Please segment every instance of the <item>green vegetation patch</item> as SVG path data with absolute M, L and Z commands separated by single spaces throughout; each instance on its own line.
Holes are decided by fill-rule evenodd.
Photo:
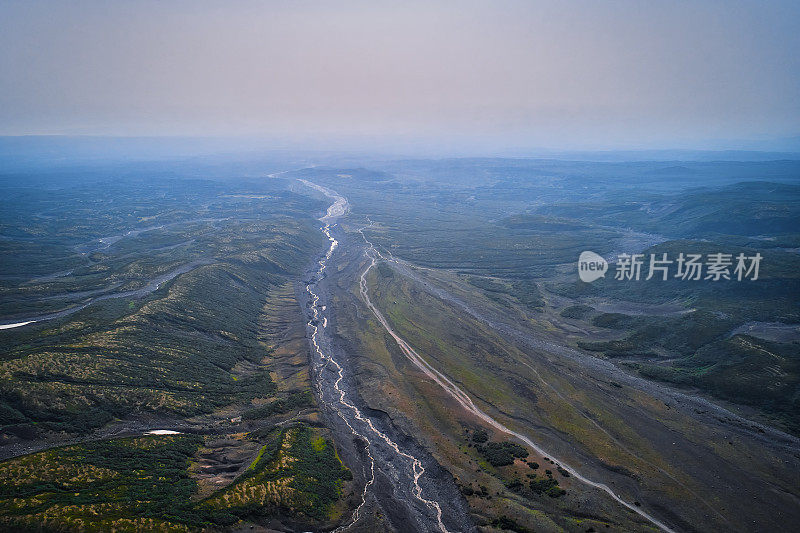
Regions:
M 516 443 L 510 442 L 489 442 L 485 445 L 479 445 L 475 447 L 481 455 L 493 466 L 498 467 L 513 464 L 515 458 L 526 458 L 530 453 L 522 446 Z
M 300 409 L 314 406 L 314 399 L 311 391 L 292 391 L 285 396 L 277 399 L 271 403 L 245 411 L 242 415 L 243 419 L 256 419 L 267 418 L 273 415 L 285 413 L 296 409 Z
M 321 431 L 304 426 L 274 430 L 259 436 L 264 444 L 250 467 L 231 485 L 198 503 L 192 499 L 197 492 L 197 484 L 190 474 L 191 461 L 203 444 L 203 437 L 193 435 L 148 436 L 100 441 L 50 450 L 9 460 L 0 464 L 0 475 L 4 480 L 0 493 L 0 529 L 41 528 L 68 531 L 107 531 L 116 528 L 123 531 L 199 529 L 229 526 L 248 516 L 279 515 L 307 524 L 330 520 L 335 502 L 339 501 L 344 480 L 352 480 L 352 473 L 343 466 L 332 443 Z
M 190 500 L 197 488 L 187 471 L 191 458 L 202 444 L 203 437 L 192 435 L 138 437 L 95 442 L 55 449 L 13 459 L 0 463 L 0 475 L 5 481 L 0 490 L 0 523 L 9 528 L 35 526 L 49 529 L 103 531 L 118 527 L 125 529 L 143 529 L 176 528 L 181 524 L 199 526 L 207 522 L 204 517 L 194 512 Z
M 202 509 L 226 514 L 236 519 L 252 515 L 277 514 L 289 515 L 300 521 L 321 521 L 330 519 L 333 506 L 340 498 L 343 481 L 352 479 L 352 474 L 341 462 L 331 441 L 307 426 L 299 426 L 283 430 L 275 429 L 268 436 L 267 442 L 248 471 L 229 487 L 207 499 L 200 505 Z
M 568 307 L 564 309 L 560 312 L 560 316 L 565 318 L 578 319 L 583 319 L 585 318 L 594 311 L 594 308 L 586 305 L 574 305 Z
M 492 525 L 498 529 L 512 531 L 516 533 L 529 533 L 532 531 L 530 529 L 519 524 L 514 520 L 506 516 L 502 516 L 492 521 Z
M 680 359 L 669 366 L 642 364 L 637 368 L 647 377 L 675 383 L 701 387 L 724 399 L 760 407 L 771 413 L 791 431 L 800 434 L 800 423 L 796 414 L 800 412 L 800 343 L 777 343 L 745 335 L 735 335 L 703 346 L 690 356 Z
M 552 471 L 546 469 L 544 478 L 534 474 L 528 474 L 528 482 L 524 483 L 519 479 L 515 479 L 505 482 L 506 487 L 510 490 L 523 496 L 529 499 L 544 495 L 554 498 L 560 497 L 566 494 L 566 491 L 560 487 L 558 482 L 554 477 Z M 569 477 L 569 474 L 560 467 L 558 467 L 559 471 L 565 477 Z

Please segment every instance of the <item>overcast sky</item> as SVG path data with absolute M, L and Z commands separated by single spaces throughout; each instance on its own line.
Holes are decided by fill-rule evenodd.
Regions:
M 547 1 L 302 1 L 108 1 L 0 0 L 0 134 L 205 135 L 263 135 L 273 137 L 407 138 L 563 149 L 588 148 L 703 147 L 726 140 L 767 140 L 800 136 L 800 2 L 715 0 Z

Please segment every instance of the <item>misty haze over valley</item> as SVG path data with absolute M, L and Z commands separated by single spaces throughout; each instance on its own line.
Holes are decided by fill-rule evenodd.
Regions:
M 9 0 L 0 4 L 0 459 L 0 531 L 528 532 L 790 532 L 800 521 L 800 67 L 797 53 L 800 10 L 791 2 L 526 2 L 431 2 L 135 1 L 120 3 Z

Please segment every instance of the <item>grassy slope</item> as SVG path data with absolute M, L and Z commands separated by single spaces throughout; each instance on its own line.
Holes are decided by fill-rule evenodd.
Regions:
M 778 459 L 740 441 L 720 445 L 725 435 L 716 428 L 702 426 L 643 393 L 593 378 L 565 361 L 542 354 L 520 351 L 486 327 L 415 287 L 399 275 L 371 280 L 376 301 L 401 336 L 469 393 L 481 407 L 512 427 L 519 428 L 588 475 L 612 480 L 616 490 L 631 501 L 638 500 L 648 507 L 674 513 L 673 520 L 684 525 L 711 520 L 723 527 L 722 509 L 732 520 L 747 518 L 731 510 L 741 498 L 752 497 L 758 499 L 759 520 L 769 520 L 770 499 L 750 495 L 752 487 L 764 480 L 786 487 L 784 476 L 773 477 Z M 379 336 L 364 348 L 380 366 L 365 361 L 364 366 L 376 373 L 390 372 L 384 387 L 379 396 L 394 398 L 393 404 L 419 427 L 462 485 L 478 482 L 469 461 L 482 463 L 450 419 L 459 417 L 459 409 L 436 392 L 435 387 L 399 357 L 384 336 Z M 548 518 L 562 524 L 586 513 L 610 521 L 620 520 L 613 507 L 603 507 L 608 502 L 584 500 L 588 493 L 560 479 L 569 493 L 556 501 L 556 509 L 549 498 L 521 498 L 506 489 L 499 492 L 523 507 L 546 512 Z M 486 522 L 497 518 L 504 506 L 494 507 L 470 494 L 469 501 Z M 676 448 L 669 439 L 678 430 L 691 444 L 685 448 Z M 748 484 L 738 487 L 726 484 L 734 479 L 748 479 Z M 516 477 L 498 473 L 506 488 Z M 533 527 L 535 520 L 526 522 L 524 511 L 513 515 Z M 707 473 L 715 472 L 729 480 L 722 482 Z M 462 293 L 460 298 L 480 297 L 474 294 Z M 692 506 L 683 505 L 688 498 L 695 502 Z M 376 395 L 371 400 L 385 405 Z M 461 424 L 476 424 L 462 418 Z M 365 390 L 375 385 L 370 380 Z M 393 354 L 390 359 L 379 354 Z
M 284 516 L 294 523 L 315 526 L 338 518 L 342 511 L 340 500 L 344 479 L 353 478 L 339 460 L 332 443 L 325 438 L 324 430 L 314 430 L 302 425 L 282 430 L 277 429 L 264 435 L 252 434 L 248 438 L 265 442 L 260 452 L 244 473 L 231 485 L 200 501 L 196 501 L 197 483 L 192 474 L 192 466 L 205 438 L 196 435 L 152 436 L 101 441 L 53 449 L 0 463 L 0 474 L 7 480 L 0 494 L 0 526 L 11 529 L 24 528 L 69 531 L 172 531 L 220 528 L 234 524 L 240 519 L 261 516 Z
M 0 365 L 0 397 L 3 403 L 3 417 L 0 421 L 6 431 L 20 433 L 33 424 L 50 430 L 86 431 L 137 410 L 190 416 L 208 412 L 228 403 L 272 395 L 275 385 L 262 370 L 240 371 L 259 362 L 265 352 L 258 342 L 258 317 L 272 286 L 283 282 L 286 271 L 274 266 L 278 260 L 298 265 L 309 259 L 308 254 L 291 251 L 289 255 L 280 248 L 311 249 L 313 245 L 300 236 L 300 228 L 285 226 L 284 243 L 274 241 L 261 251 L 231 256 L 227 261 L 201 267 L 179 277 L 146 301 L 112 301 L 87 308 L 62 325 L 45 323 L 34 329 L 17 333 L 18 344 L 5 353 L 5 360 Z
M 403 357 L 393 342 L 374 321 L 340 313 L 338 320 L 345 336 L 354 346 L 351 353 L 362 354 L 357 361 L 361 392 L 370 406 L 385 411 L 405 430 L 416 435 L 451 473 L 467 499 L 478 523 L 488 526 L 505 517 L 534 531 L 582 531 L 615 523 L 628 530 L 648 529 L 603 499 L 587 495 L 573 481 L 562 476 L 546 458 L 531 453 L 524 459 L 515 459 L 511 465 L 493 466 L 473 439 L 474 432 L 484 426 L 480 421 L 464 413 L 455 402 Z M 521 356 L 490 331 L 417 292 L 397 278 L 377 280 L 371 277 L 374 300 L 386 313 L 401 335 L 430 360 L 445 370 L 476 398 L 490 399 L 491 405 L 480 400 L 479 404 L 508 422 L 514 417 L 551 410 L 548 416 L 564 418 L 564 423 L 575 418 L 557 398 L 551 398 L 548 392 L 531 390 L 525 382 L 534 378 L 514 368 L 513 358 Z M 557 498 L 531 490 L 531 481 L 547 480 L 546 469 L 550 469 L 558 482 L 568 491 L 566 496 Z M 606 446 L 603 452 L 609 462 L 618 463 L 629 458 L 616 456 L 612 446 Z M 507 436 L 490 432 L 491 442 L 507 442 Z M 526 461 L 539 463 L 539 470 L 532 469 Z M 342 303 L 336 309 L 349 310 L 353 307 Z M 499 414 L 500 409 L 510 416 Z
M 368 188 L 328 175 L 324 177 L 352 197 L 354 215 L 374 222 L 364 232 L 381 250 L 421 266 L 471 274 L 474 285 L 499 302 L 521 303 L 534 313 L 545 308 L 537 284 L 579 305 L 588 298 L 640 303 L 676 303 L 698 311 L 681 317 L 640 316 L 611 331 L 581 338 L 579 346 L 602 356 L 625 358 L 646 377 L 698 387 L 720 398 L 754 407 L 780 428 L 797 434 L 799 426 L 800 379 L 795 345 L 749 340 L 750 350 L 726 341 L 727 334 L 750 321 L 799 323 L 800 259 L 794 249 L 800 241 L 795 222 L 800 214 L 800 188 L 795 183 L 755 181 L 773 176 L 791 177 L 798 163 L 787 162 L 761 165 L 713 163 L 660 168 L 657 163 L 607 164 L 518 161 L 465 160 L 443 162 L 394 162 L 398 174 L 383 174 L 378 185 Z M 576 280 L 573 267 L 581 250 L 603 253 L 644 250 L 644 254 L 715 253 L 763 255 L 758 281 L 694 282 L 681 280 L 617 283 L 610 279 L 588 284 Z M 624 228 L 665 235 L 668 241 L 651 247 L 646 235 L 640 244 L 629 241 Z M 587 331 L 596 314 L 571 325 Z M 619 331 L 621 338 L 611 342 L 595 342 Z M 765 351 L 771 354 L 772 364 L 760 364 Z M 754 181 L 731 183 L 733 175 Z M 630 187 L 634 175 L 638 188 Z M 392 202 L 383 201 L 391 193 Z
M 312 216 L 323 204 L 281 191 L 245 199 L 221 193 L 234 192 L 242 185 L 210 185 L 211 193 L 200 187 L 196 194 L 182 189 L 177 198 L 142 202 L 150 208 L 129 220 L 123 212 L 108 212 L 115 195 L 101 196 L 95 208 L 118 226 L 93 230 L 90 216 L 84 229 L 62 220 L 60 248 L 68 257 L 73 243 L 138 224 L 146 225 L 195 216 L 234 219 L 228 222 L 200 222 L 157 230 L 119 242 L 70 274 L 51 281 L 5 285 L 3 304 L 13 310 L 25 301 L 27 312 L 56 310 L 70 302 L 34 298 L 124 282 L 114 290 L 135 289 L 153 276 L 199 257 L 213 262 L 181 275 L 144 298 L 106 300 L 64 319 L 4 333 L 5 345 L 0 358 L 0 422 L 4 443 L 49 437 L 71 438 L 89 433 L 111 421 L 149 413 L 152 418 L 183 419 L 212 431 L 206 436 L 155 436 L 108 440 L 53 449 L 0 463 L 10 483 L 0 499 L 0 523 L 13 529 L 25 527 L 65 530 L 161 531 L 205 527 L 222 528 L 241 519 L 263 520 L 272 517 L 305 528 L 316 528 L 345 516 L 348 477 L 321 422 L 311 391 L 304 323 L 293 289 L 294 281 L 323 243 Z M 280 499 L 250 497 L 278 483 L 283 486 Z M 198 211 L 181 215 L 168 211 L 175 202 L 190 210 L 193 201 Z M 45 262 L 51 251 L 41 251 L 28 260 Z M 234 416 L 243 415 L 244 425 L 229 424 Z M 278 454 L 267 453 L 269 447 L 278 447 Z M 246 433 L 239 427 L 260 428 Z M 38 270 L 53 271 L 45 263 Z

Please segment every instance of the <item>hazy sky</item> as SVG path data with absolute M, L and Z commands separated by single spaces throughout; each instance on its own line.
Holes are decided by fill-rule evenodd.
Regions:
M 730 139 L 767 140 L 800 135 L 800 2 L 763 0 L 491 1 L 224 1 L 92 1 L 0 0 L 0 134 L 48 133 L 122 135 L 263 135 L 273 137 L 388 137 L 558 148 L 706 147 L 709 142 Z

